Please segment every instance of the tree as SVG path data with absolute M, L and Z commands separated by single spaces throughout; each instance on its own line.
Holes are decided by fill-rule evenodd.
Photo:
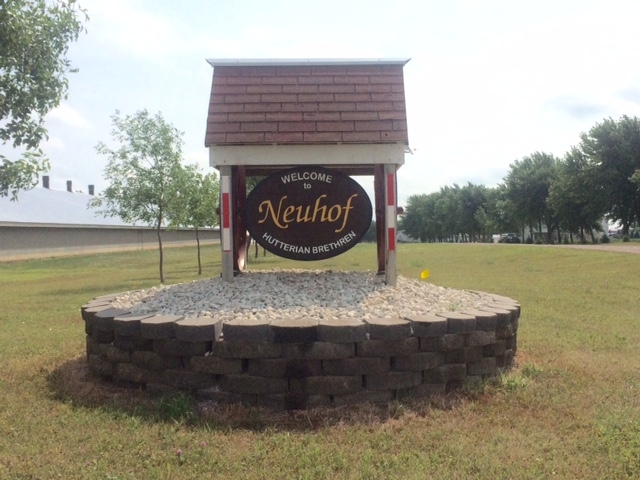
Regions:
M 485 188 L 485 201 L 477 210 L 475 216 L 479 227 L 485 241 L 489 239 L 491 235 L 503 232 L 518 232 L 522 230 L 522 226 L 513 221 L 513 215 L 510 213 L 511 209 L 511 205 L 505 198 L 505 194 L 506 188 L 503 183 L 494 188 Z
M 14 201 L 17 197 L 18 190 L 32 188 L 37 183 L 39 173 L 48 170 L 49 162 L 39 147 L 41 141 L 47 138 L 47 131 L 43 124 L 45 115 L 67 97 L 68 87 L 67 73 L 75 71 L 66 56 L 70 42 L 75 41 L 83 29 L 83 21 L 88 19 L 85 11 L 77 5 L 76 0 L 1 0 L 0 5 L 0 139 L 4 145 L 8 143 L 15 149 L 22 150 L 18 159 L 12 160 L 0 154 L 0 197 L 11 194 Z
M 469 182 L 465 186 L 461 187 L 459 194 L 460 210 L 460 223 L 461 231 L 467 235 L 468 241 L 472 242 L 478 240 L 478 235 L 484 234 L 483 227 L 479 221 L 479 214 L 483 209 L 487 201 L 487 188 L 482 185 L 476 185 Z
M 165 121 L 161 113 L 152 116 L 144 109 L 131 116 L 121 117 L 118 111 L 112 118 L 113 127 L 112 138 L 121 145 L 115 150 L 100 142 L 96 148 L 99 153 L 107 156 L 109 160 L 103 175 L 110 183 L 103 193 L 103 197 L 93 199 L 89 205 L 100 208 L 99 213 L 108 216 L 116 216 L 129 223 L 142 222 L 155 228 L 158 240 L 160 281 L 164 284 L 163 254 L 161 229 L 168 219 L 179 217 L 180 199 L 180 191 L 186 189 L 184 169 L 181 163 L 182 151 L 182 133 Z
M 640 187 L 631 180 L 636 170 L 640 169 L 640 120 L 636 117 L 631 118 L 625 115 L 620 120 L 606 119 L 601 123 L 596 125 L 587 133 L 581 134 L 580 150 L 588 157 L 590 162 L 596 169 L 599 184 L 604 188 L 608 197 L 608 214 L 609 218 L 620 221 L 623 226 L 623 234 L 628 234 L 630 225 L 634 219 L 640 218 Z
M 361 242 L 369 242 L 367 243 L 376 242 L 377 240 L 376 227 L 376 223 L 374 219 L 371 223 L 369 228 L 361 240 Z
M 199 235 L 200 229 L 217 225 L 219 221 L 216 211 L 219 200 L 219 181 L 215 173 L 203 174 L 196 165 L 189 165 L 183 171 L 184 178 L 180 189 L 179 204 L 172 215 L 171 224 L 177 226 L 194 227 L 197 245 L 198 275 L 202 275 L 201 253 Z
M 635 170 L 634 174 L 630 177 L 630 179 L 633 183 L 637 184 L 639 189 L 640 189 L 640 168 L 636 170 Z
M 552 209 L 548 207 L 547 202 L 550 187 L 557 175 L 557 165 L 558 161 L 553 155 L 542 152 L 536 152 L 520 160 L 516 160 L 510 167 L 510 171 L 505 179 L 506 197 L 513 206 L 514 221 L 528 225 L 531 233 L 533 232 L 533 225 L 536 224 L 540 234 L 543 221 L 547 228 L 547 242 L 551 243 L 553 231 L 557 223 Z
M 439 192 L 410 196 L 400 226 L 407 234 L 424 242 L 447 241 L 477 241 L 480 234 L 485 242 L 493 233 L 512 230 L 518 225 L 512 221 L 511 206 L 505 198 L 506 188 L 502 185 L 495 189 L 469 183 L 461 188 L 457 185 L 442 187 Z
M 606 212 L 606 203 L 607 199 L 603 187 L 599 185 L 595 168 L 588 160 L 582 151 L 574 147 L 565 156 L 558 166 L 558 176 L 551 186 L 547 203 L 554 212 L 562 229 L 568 231 L 571 236 L 575 232 L 580 232 L 582 242 L 585 243 L 584 232 L 601 229 L 600 223 Z
M 446 238 L 450 241 L 459 241 L 458 235 L 461 231 L 460 221 L 461 215 L 461 204 L 459 201 L 459 186 L 455 184 L 451 187 L 449 186 L 441 187 L 435 206 L 434 213 L 435 225 L 439 226 L 439 235 L 440 239 Z
M 406 234 L 423 242 L 434 241 L 439 237 L 439 226 L 435 221 L 435 207 L 439 193 L 412 195 L 407 199 L 407 204 L 405 212 L 400 221 L 399 229 L 403 230 Z

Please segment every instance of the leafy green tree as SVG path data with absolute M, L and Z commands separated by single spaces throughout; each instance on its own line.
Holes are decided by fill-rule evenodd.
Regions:
M 481 226 L 476 216 L 477 211 L 485 204 L 485 187 L 469 183 L 462 187 L 457 185 L 441 187 L 440 191 L 427 195 L 414 195 L 409 197 L 406 210 L 401 223 L 401 227 L 407 234 L 424 242 L 445 241 L 475 241 L 481 232 Z
M 399 227 L 402 230 L 408 235 L 423 242 L 433 242 L 440 238 L 440 227 L 435 216 L 435 209 L 438 198 L 440 194 L 437 192 L 427 195 L 428 194 L 413 195 L 409 196 L 403 217 L 401 219 Z
M 99 213 L 108 216 L 116 216 L 129 223 L 142 222 L 155 228 L 158 240 L 160 282 L 164 283 L 162 228 L 169 219 L 178 218 L 181 204 L 180 191 L 186 189 L 186 178 L 181 161 L 182 157 L 183 134 L 165 120 L 161 113 L 151 116 L 145 109 L 131 116 L 121 117 L 118 111 L 112 118 L 113 127 L 112 134 L 113 140 L 119 144 L 118 149 L 112 149 L 102 142 L 97 145 L 96 150 L 109 158 L 103 177 L 111 183 L 103 192 L 103 197 L 92 199 L 90 206 L 100 208 Z
M 477 241 L 480 235 L 485 242 L 494 233 L 515 230 L 519 225 L 512 221 L 512 208 L 505 195 L 506 188 L 502 185 L 494 189 L 469 183 L 461 188 L 457 185 L 442 187 L 440 191 L 429 194 L 415 195 L 410 196 L 400 226 L 407 234 L 424 242 L 447 241 Z
M 376 242 L 377 238 L 376 229 L 376 223 L 374 219 L 371 223 L 369 228 L 363 237 L 361 241 L 362 242 Z
M 639 167 L 630 178 L 630 180 L 634 183 L 638 185 L 638 188 L 640 188 L 640 169 Z
M 445 186 L 441 188 L 436 202 L 434 212 L 436 225 L 440 226 L 440 237 L 449 241 L 458 241 L 461 230 L 460 217 L 461 219 L 461 204 L 459 200 L 459 193 L 460 189 L 458 185 L 454 184 L 453 186 Z
M 459 192 L 460 212 L 460 229 L 467 237 L 469 241 L 477 241 L 479 236 L 484 232 L 478 218 L 478 214 L 483 208 L 487 201 L 487 188 L 482 185 L 476 185 L 469 182 L 465 186 L 461 187 Z
M 69 44 L 77 39 L 83 28 L 83 21 L 87 20 L 86 12 L 78 6 L 75 0 L 0 0 L 0 139 L 4 145 L 9 144 L 17 151 L 18 159 L 11 160 L 0 154 L 0 197 L 10 195 L 14 201 L 20 189 L 32 188 L 37 183 L 39 173 L 48 170 L 50 164 L 39 147 L 41 141 L 47 138 L 47 131 L 44 125 L 44 116 L 67 97 L 68 85 L 66 74 L 73 71 L 70 60 L 66 58 Z
M 599 185 L 603 187 L 608 196 L 608 218 L 621 221 L 623 228 L 623 234 L 628 235 L 629 227 L 634 219 L 640 218 L 640 189 L 637 183 L 632 181 L 632 177 L 640 167 L 640 120 L 636 117 L 631 118 L 625 115 L 617 121 L 609 118 L 591 128 L 590 132 L 581 134 L 580 148 L 595 168 Z
M 581 241 L 585 242 L 584 231 L 587 230 L 591 233 L 593 229 L 601 230 L 601 221 L 606 212 L 607 204 L 607 198 L 603 186 L 599 184 L 595 166 L 590 163 L 588 159 L 580 149 L 574 147 L 566 154 L 564 159 L 558 164 L 558 176 L 551 186 L 547 203 L 555 213 L 561 228 L 569 233 L 573 242 L 572 234 L 580 231 Z
M 551 243 L 553 231 L 558 224 L 553 211 L 547 204 L 550 186 L 556 178 L 558 161 L 553 155 L 542 152 L 536 152 L 511 164 L 509 172 L 505 179 L 506 197 L 513 207 L 514 222 L 528 225 L 531 233 L 534 224 L 538 226 L 538 233 L 542 231 L 542 222 L 547 226 L 547 241 Z
M 182 185 L 179 192 L 179 202 L 171 217 L 171 224 L 175 226 L 194 227 L 197 245 L 198 275 L 202 275 L 201 251 L 199 233 L 201 229 L 218 225 L 219 219 L 216 211 L 219 200 L 219 181 L 215 173 L 203 174 L 196 165 L 188 165 L 183 171 Z
M 522 226 L 514 222 L 511 212 L 511 205 L 505 197 L 505 187 L 503 183 L 494 188 L 485 188 L 485 201 L 477 210 L 475 216 L 482 235 L 485 241 L 494 234 L 509 232 L 521 232 Z

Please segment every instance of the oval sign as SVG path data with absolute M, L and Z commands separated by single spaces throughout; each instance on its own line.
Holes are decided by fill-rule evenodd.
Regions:
M 304 261 L 330 258 L 345 252 L 357 244 L 369 229 L 372 218 L 372 206 L 368 196 L 360 184 L 345 174 L 318 166 L 306 166 L 281 171 L 268 177 L 257 185 L 247 198 L 244 211 L 246 227 L 252 237 L 267 250 L 281 257 Z

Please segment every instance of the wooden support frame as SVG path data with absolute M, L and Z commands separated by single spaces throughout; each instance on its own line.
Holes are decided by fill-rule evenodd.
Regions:
M 377 271 L 378 275 L 385 274 L 386 266 L 386 224 L 385 191 L 385 174 L 383 165 L 374 165 L 374 194 L 376 230 L 377 258 Z
M 233 187 L 232 201 L 233 209 L 232 215 L 233 229 L 233 265 L 234 275 L 242 272 L 246 269 L 247 243 L 248 237 L 243 214 L 246 197 L 246 171 L 245 166 L 233 166 L 231 175 Z
M 385 181 L 386 213 L 385 218 L 386 233 L 385 242 L 385 252 L 386 256 L 385 273 L 385 280 L 387 285 L 392 286 L 396 286 L 397 274 L 396 247 L 397 200 L 397 187 L 396 166 L 391 164 L 384 165 Z
M 220 165 L 221 182 L 220 199 L 222 266 L 222 279 L 232 283 L 234 276 L 246 269 L 248 238 L 243 213 L 246 197 L 246 167 L 241 165 Z M 377 273 L 385 276 L 385 283 L 391 286 L 396 286 L 397 276 L 396 243 L 397 225 L 397 164 L 379 164 L 373 166 L 375 205 L 377 256 Z
M 222 277 L 225 282 L 233 282 L 234 269 L 233 265 L 234 261 L 233 256 L 233 214 L 232 209 L 233 205 L 232 198 L 232 167 L 228 166 L 220 166 L 220 219 L 222 262 Z

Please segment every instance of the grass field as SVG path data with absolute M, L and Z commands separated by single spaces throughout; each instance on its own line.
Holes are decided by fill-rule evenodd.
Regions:
M 0 479 L 180 479 L 184 478 L 297 479 L 512 479 L 555 478 L 580 479 L 640 478 L 640 256 L 627 253 L 518 245 L 411 245 L 398 246 L 399 274 L 416 279 L 424 268 L 431 270 L 430 282 L 447 287 L 481 290 L 516 298 L 522 305 L 516 369 L 479 389 L 419 402 L 273 414 L 259 410 L 198 404 L 185 394 L 160 397 L 107 386 L 87 376 L 84 361 L 84 331 L 78 307 L 94 296 L 157 285 L 157 251 L 144 251 L 0 263 Z M 250 268 L 298 267 L 366 270 L 375 268 L 375 245 L 359 245 L 342 256 L 322 262 L 301 264 L 269 256 L 252 261 Z M 197 279 L 194 248 L 166 250 L 167 284 Z M 220 274 L 219 253 L 213 248 L 204 253 L 204 275 Z

